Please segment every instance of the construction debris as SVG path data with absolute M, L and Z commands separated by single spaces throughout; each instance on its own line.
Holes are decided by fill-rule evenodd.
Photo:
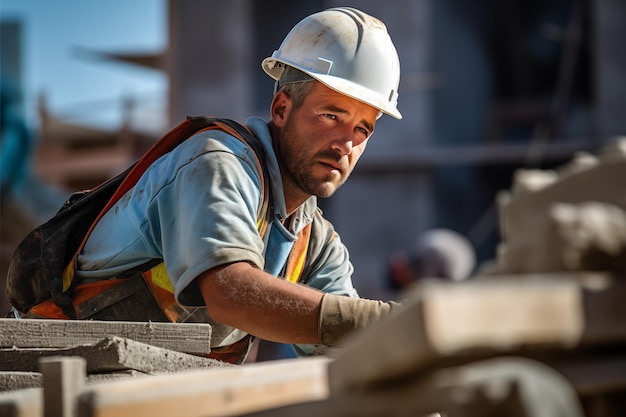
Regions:
M 626 176 L 626 138 L 621 138 L 601 151 L 598 156 L 582 153 L 578 155 L 568 164 L 557 170 L 546 171 L 534 170 L 518 170 L 512 192 L 501 192 L 498 198 L 500 209 L 500 225 L 502 238 L 493 273 L 504 274 L 523 274 L 574 271 L 609 271 L 626 274 L 626 193 L 624 187 Z

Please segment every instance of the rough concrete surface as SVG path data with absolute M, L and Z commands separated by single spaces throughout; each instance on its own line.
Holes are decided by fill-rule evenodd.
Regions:
M 141 375 L 170 373 L 194 369 L 202 369 L 233 366 L 225 362 L 161 348 L 119 337 L 104 338 L 96 344 L 78 346 L 69 348 L 12 348 L 0 350 L 0 391 L 42 386 L 39 372 L 39 359 L 44 357 L 59 356 L 75 356 L 85 358 L 87 363 L 87 383 L 91 382 L 132 377 Z

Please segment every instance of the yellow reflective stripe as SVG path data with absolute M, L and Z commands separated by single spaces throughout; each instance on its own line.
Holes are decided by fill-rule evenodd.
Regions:
M 266 223 L 264 217 L 257 220 L 257 229 L 261 236 L 263 236 L 266 228 Z
M 149 277 L 152 284 L 165 290 L 173 294 L 174 292 L 174 288 L 170 279 L 167 273 L 166 267 L 164 262 L 159 263 L 159 264 L 147 271 Z M 264 216 L 257 221 L 257 227 L 262 237 L 267 227 L 267 223 Z M 299 266 L 299 271 L 301 271 L 302 265 Z M 296 282 L 299 277 L 299 273 L 296 278 Z M 301 262 L 304 263 L 304 256 Z M 263 210 L 264 214 L 267 210 Z M 70 280 L 71 283 L 71 277 Z
M 289 282 L 295 283 L 299 282 L 306 260 L 310 238 L 312 225 L 309 224 L 301 230 L 295 243 L 294 244 L 285 272 L 285 280 Z
M 164 262 L 161 263 L 150 269 L 150 278 L 152 282 L 155 286 L 159 287 L 169 292 L 174 293 L 174 288 L 168 276 Z
M 296 283 L 299 281 L 305 262 L 308 246 L 308 240 L 304 250 L 299 251 L 297 259 L 292 272 L 289 276 L 286 277 L 286 280 L 290 282 Z
M 62 292 L 64 292 L 68 291 L 71 285 L 74 276 L 75 268 L 75 263 L 76 257 L 74 257 L 68 264 L 62 273 Z

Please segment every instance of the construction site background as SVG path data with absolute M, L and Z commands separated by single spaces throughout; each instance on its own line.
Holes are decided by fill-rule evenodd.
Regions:
M 594 151 L 626 131 L 624 112 L 626 97 L 623 6 L 618 0 L 568 0 L 503 2 L 483 0 L 466 4 L 458 1 L 396 0 L 393 7 L 376 1 L 343 2 L 380 17 L 387 25 L 401 57 L 400 111 L 407 115 L 401 122 L 380 119 L 375 136 L 351 179 L 334 197 L 320 202 L 327 216 L 334 222 L 350 250 L 356 268 L 355 283 L 363 297 L 393 298 L 385 277 L 390 257 L 398 250 L 412 247 L 418 234 L 433 228 L 447 228 L 466 236 L 476 250 L 477 266 L 495 257 L 499 236 L 495 199 L 498 192 L 511 186 L 515 171 L 520 168 L 551 168 L 566 162 L 578 151 Z M 168 81 L 168 98 L 121 97 L 107 106 L 119 110 L 121 125 L 107 130 L 81 120 L 96 120 L 104 104 L 94 107 L 91 117 L 75 120 L 62 117 L 62 109 L 52 109 L 44 92 L 27 90 L 19 83 L 12 83 L 19 114 L 37 114 L 37 120 L 23 119 L 21 156 L 11 154 L 9 129 L 3 129 L 2 270 L 21 233 L 50 216 L 71 191 L 93 186 L 122 170 L 163 133 L 187 115 L 209 114 L 241 120 L 250 115 L 266 115 L 273 82 L 259 69 L 259 62 L 276 48 L 284 33 L 304 15 L 336 4 L 330 0 L 300 3 L 247 1 L 211 2 L 187 0 L 167 2 L 167 48 L 157 53 L 90 50 L 76 58 L 116 71 L 141 65 L 165 73 Z M 14 62 L 21 54 L 5 55 L 24 47 L 25 22 L 3 20 L 3 78 L 9 79 L 14 68 L 25 70 Z M 6 173 L 21 162 L 22 188 L 8 189 L 14 173 Z M 20 223 L 17 214 L 11 214 L 12 207 L 26 219 Z M 25 113 L 24 103 L 36 106 Z M 75 35 L 80 47 L 81 33 Z M 213 40 L 208 51 L 206 39 Z
M 495 337 L 472 340 L 479 352 L 511 348 L 515 328 L 544 342 L 568 344 L 574 332 L 580 345 L 550 352 L 552 359 L 573 360 L 566 363 L 579 394 L 585 392 L 588 415 L 607 417 L 610 406 L 623 411 L 624 373 L 623 291 L 625 244 L 623 137 L 626 133 L 626 49 L 622 46 L 626 35 L 626 8 L 621 0 L 494 1 L 415 0 L 377 1 L 233 1 L 171 0 L 167 4 L 168 47 L 156 55 L 93 50 L 105 68 L 113 62 L 150 67 L 167 75 L 169 96 L 161 103 L 122 96 L 112 104 L 123 113 L 121 125 L 109 130 L 63 117 L 42 91 L 25 101 L 23 84 L 2 79 L 2 125 L 1 274 L 5 273 L 12 251 L 26 231 L 50 217 L 72 191 L 92 187 L 124 169 L 163 133 L 187 115 L 209 114 L 243 121 L 249 115 L 266 115 L 273 85 L 258 64 L 275 49 L 288 29 L 304 15 L 327 7 L 353 5 L 384 20 L 400 54 L 402 68 L 399 107 L 405 118 L 400 122 L 381 118 L 366 152 L 349 182 L 333 197 L 320 203 L 348 246 L 356 269 L 354 283 L 363 297 L 390 299 L 402 296 L 387 283 L 389 259 L 399 250 L 411 248 L 422 231 L 444 227 L 466 236 L 476 252 L 475 270 L 456 294 L 434 287 L 416 295 L 416 307 L 386 327 L 358 337 L 337 360 L 331 384 L 359 392 L 348 405 L 355 407 L 369 397 L 396 398 L 389 393 L 363 391 L 392 376 L 399 387 L 417 374 L 458 355 L 433 352 L 433 335 L 418 340 L 406 325 L 425 314 L 422 305 L 432 295 L 430 320 L 439 325 L 439 336 L 464 336 L 460 323 L 465 319 L 479 335 Z M 2 20 L 2 76 L 10 75 L 20 54 L 5 55 L 22 47 L 23 22 Z M 393 355 L 379 343 L 356 343 L 398 336 L 412 352 L 395 345 Z M 535 308 L 538 314 L 530 324 L 547 326 L 538 330 L 512 313 Z M 37 121 L 25 118 L 24 103 L 36 103 Z M 498 283 L 476 279 L 506 277 Z M 341 405 L 342 396 L 325 405 Z M 494 317 L 502 319 L 505 328 L 499 328 Z M 469 342 L 453 338 L 453 346 Z M 400 375 L 399 368 L 416 374 Z M 1 309 L 9 309 L 3 297 Z M 532 300 L 548 300 L 543 306 Z

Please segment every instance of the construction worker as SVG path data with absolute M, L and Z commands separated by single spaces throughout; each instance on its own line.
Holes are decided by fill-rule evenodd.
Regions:
M 400 72 L 398 55 L 383 22 L 354 8 L 333 8 L 305 17 L 288 34 L 278 49 L 261 63 L 264 71 L 277 82 L 270 108 L 271 121 L 250 117 L 245 123 L 262 144 L 264 156 L 255 155 L 247 145 L 224 131 L 212 130 L 196 134 L 153 163 L 134 186 L 97 222 L 76 261 L 74 274 L 79 286 L 93 286 L 125 276 L 155 259 L 164 260 L 164 271 L 152 271 L 152 278 L 163 273 L 175 298 L 175 321 L 209 321 L 213 326 L 211 353 L 239 364 L 249 348 L 250 335 L 274 342 L 292 344 L 299 355 L 316 354 L 337 343 L 348 332 L 369 325 L 396 307 L 393 303 L 359 298 L 352 282 L 353 269 L 348 252 L 332 225 L 321 216 L 316 198 L 330 197 L 347 179 L 362 154 L 380 116 L 384 113 L 400 120 L 401 115 L 396 106 Z M 161 320 L 164 316 L 145 314 L 149 306 L 125 296 L 106 311 L 86 318 L 128 320 Z M 265 189 L 269 190 L 267 213 L 259 223 L 258 212 L 263 203 Z M 153 298 L 158 298 L 154 288 L 149 288 Z

